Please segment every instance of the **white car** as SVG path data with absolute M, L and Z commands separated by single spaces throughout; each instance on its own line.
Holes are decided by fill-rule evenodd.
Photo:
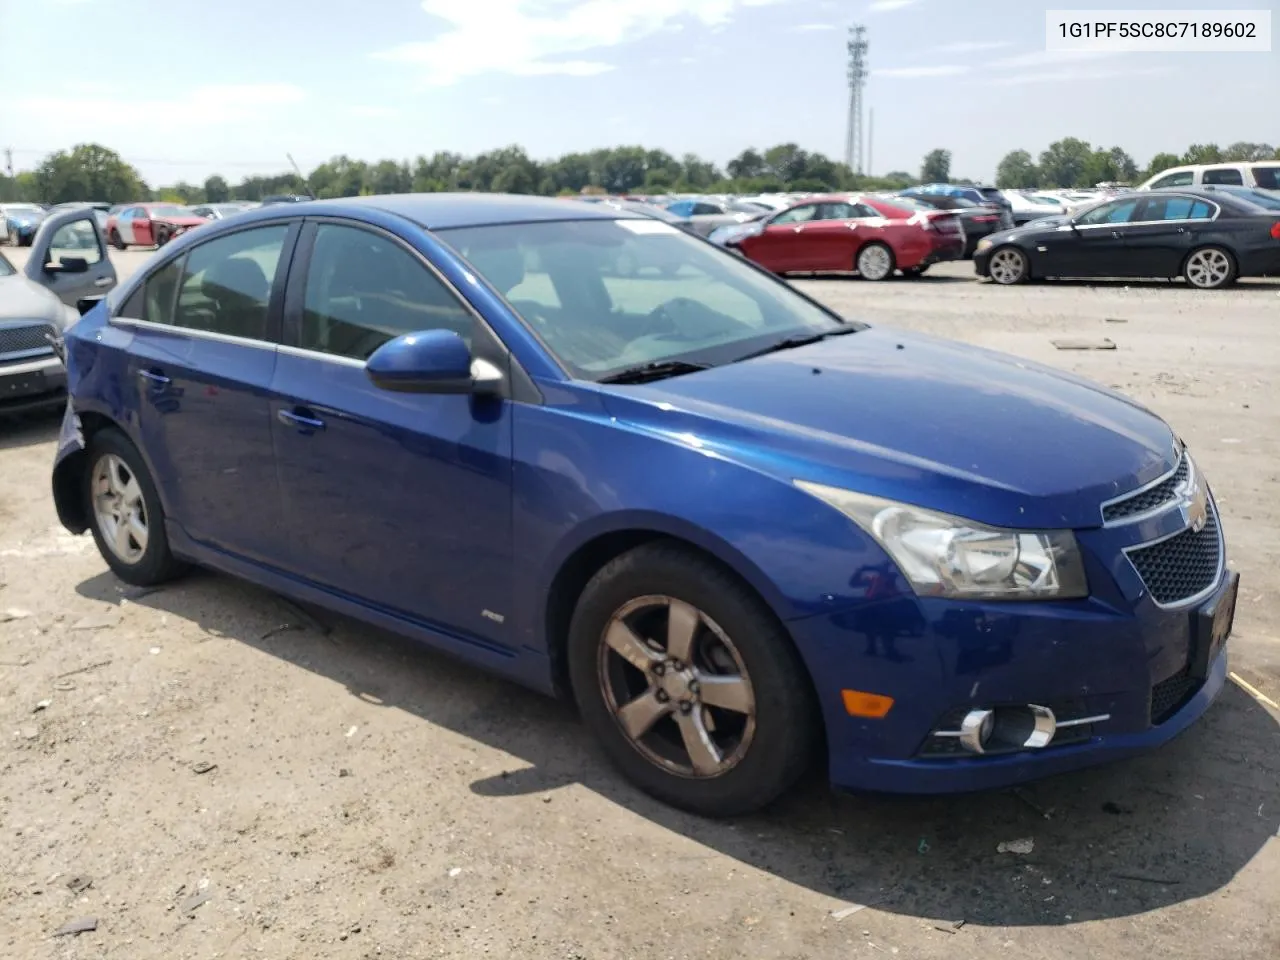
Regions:
M 1049 216 L 1061 215 L 1066 212 L 1066 204 L 1060 200 L 1047 196 L 1011 189 L 1002 191 L 1005 198 L 1009 201 L 1014 224 L 1018 226 Z
M 1138 186 L 1137 190 L 1210 185 L 1231 185 L 1270 190 L 1280 189 L 1280 160 L 1274 161 L 1246 162 L 1188 165 L 1168 169 L 1150 178 Z

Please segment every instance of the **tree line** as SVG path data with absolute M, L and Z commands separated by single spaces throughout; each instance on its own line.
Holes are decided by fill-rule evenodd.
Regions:
M 678 158 L 667 151 L 625 146 L 570 153 L 549 161 L 535 160 L 517 145 L 470 156 L 444 150 L 410 160 L 363 161 L 341 154 L 319 165 L 303 178 L 293 173 L 248 176 L 234 183 L 216 173 L 198 184 L 181 182 L 153 188 L 116 152 L 99 144 L 84 144 L 48 155 L 35 169 L 0 179 L 0 201 L 24 200 L 51 203 L 86 200 L 120 203 L 152 199 L 186 203 L 258 200 L 270 194 L 310 192 L 321 198 L 408 192 L 474 191 L 573 196 L 585 193 L 759 193 L 789 191 L 897 190 L 922 182 L 973 183 L 971 179 L 951 175 L 951 151 L 938 147 L 924 156 L 918 177 L 902 170 L 871 178 L 854 172 L 844 164 L 790 142 L 759 150 L 749 147 L 722 168 L 689 152 Z M 1110 181 L 1131 183 L 1180 164 L 1280 158 L 1280 150 L 1268 144 L 1240 142 L 1221 148 L 1214 144 L 1193 144 L 1184 154 L 1158 153 L 1144 171 L 1121 147 L 1101 148 L 1074 137 L 1053 142 L 1035 159 L 1027 150 L 1013 150 L 1002 159 L 995 174 L 997 187 L 1087 187 Z

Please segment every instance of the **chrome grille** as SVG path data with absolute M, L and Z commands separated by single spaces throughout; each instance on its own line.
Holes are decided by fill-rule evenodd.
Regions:
M 1216 582 L 1221 562 L 1222 545 L 1215 505 L 1211 500 L 1207 503 L 1205 524 L 1199 531 L 1189 528 L 1165 540 L 1129 551 L 1128 556 L 1153 599 L 1159 604 L 1168 605 L 1189 599 L 1209 589 Z
M 1184 452 L 1180 457 L 1175 472 L 1159 483 L 1124 499 L 1107 504 L 1103 508 L 1103 520 L 1107 523 L 1112 523 L 1145 513 L 1175 499 L 1178 486 L 1188 478 L 1190 467 L 1188 459 Z
M 49 338 L 57 336 L 57 331 L 52 325 L 44 323 L 35 323 L 11 326 L 0 326 L 0 362 L 20 359 L 8 355 L 13 354 L 28 354 L 34 351 L 52 354 L 54 350 Z

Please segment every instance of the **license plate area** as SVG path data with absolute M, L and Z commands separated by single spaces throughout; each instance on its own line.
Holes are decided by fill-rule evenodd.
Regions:
M 1233 627 L 1239 583 L 1239 575 L 1232 572 L 1227 588 L 1212 602 L 1199 609 L 1192 617 L 1192 647 L 1190 665 L 1191 675 L 1197 679 L 1205 680 L 1212 665 L 1230 636 Z
M 44 393 L 48 388 L 43 372 L 39 371 L 26 374 L 5 376 L 0 368 L 0 400 L 24 398 L 36 394 Z

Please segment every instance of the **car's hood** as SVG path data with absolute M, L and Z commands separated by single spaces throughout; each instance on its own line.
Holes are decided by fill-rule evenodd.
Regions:
M 1179 443 L 1165 423 L 1144 408 L 1118 394 L 1067 373 L 978 348 L 875 327 L 808 346 L 645 385 L 610 387 L 604 400 L 611 414 L 622 421 L 788 479 L 805 479 L 915 503 L 994 524 L 1027 528 L 1091 527 L 1101 523 L 1100 503 L 1152 480 L 1173 467 Z
M 177 226 L 195 227 L 210 222 L 205 218 L 193 215 L 187 215 L 185 216 L 159 216 L 154 218 L 154 222 L 160 222 Z
M 0 277 L 0 322 L 16 320 L 38 320 L 52 322 L 60 327 L 64 326 L 68 318 L 68 309 L 55 294 L 21 274 Z

